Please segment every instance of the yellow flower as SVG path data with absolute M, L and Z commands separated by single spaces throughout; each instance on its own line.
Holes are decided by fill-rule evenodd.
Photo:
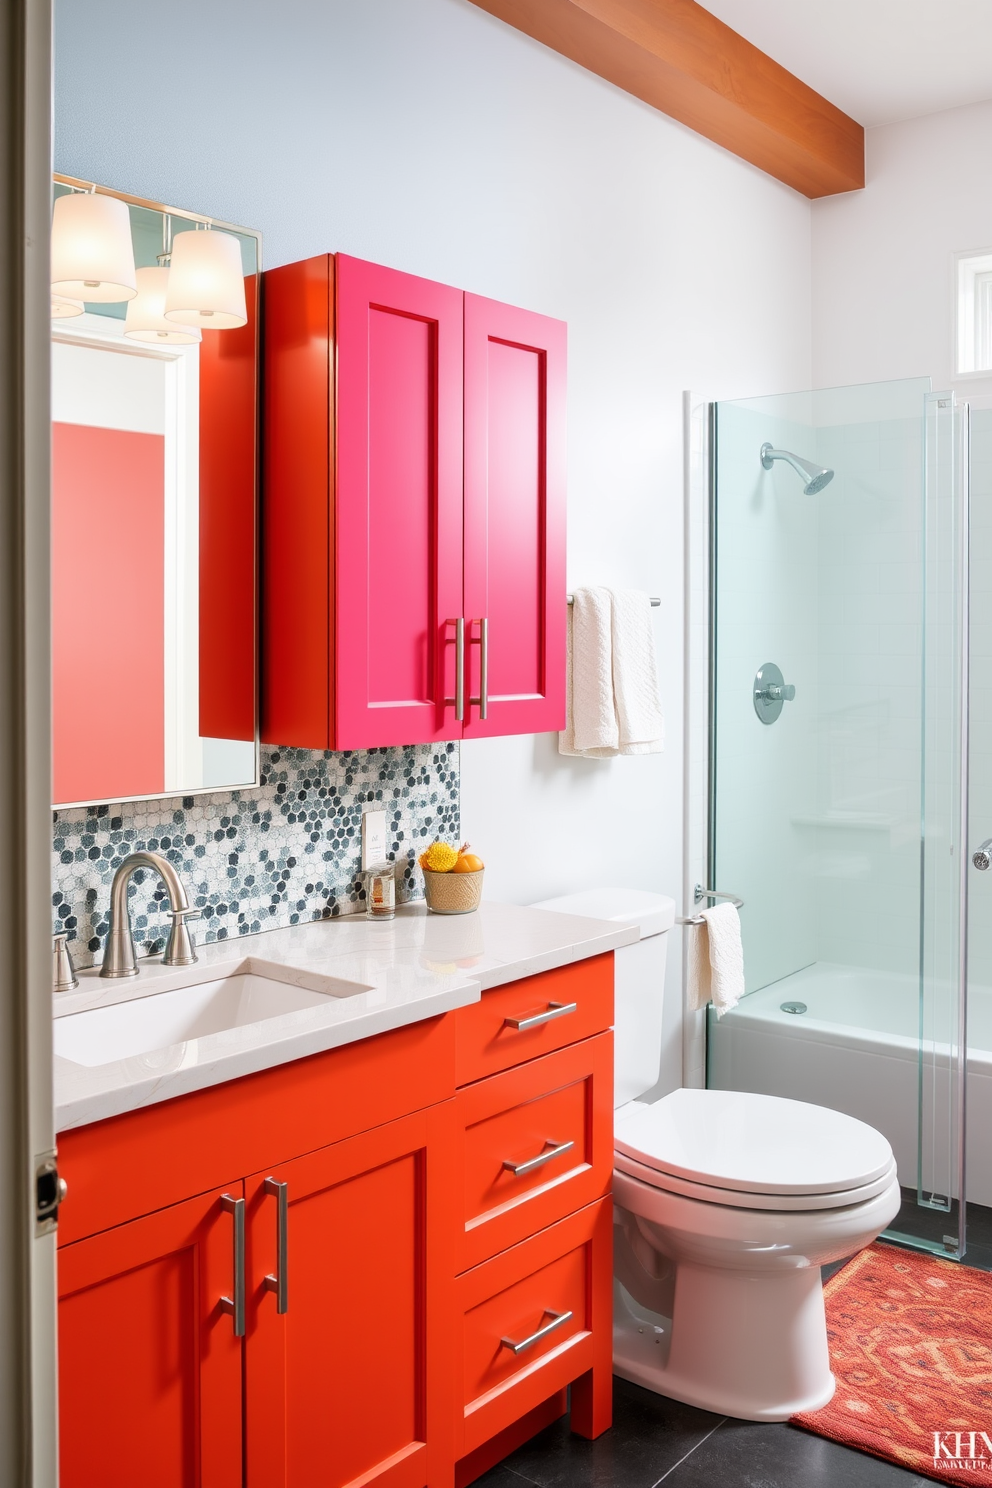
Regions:
M 425 869 L 437 872 L 450 872 L 458 858 L 458 852 L 454 847 L 436 840 L 419 858 L 420 866 Z

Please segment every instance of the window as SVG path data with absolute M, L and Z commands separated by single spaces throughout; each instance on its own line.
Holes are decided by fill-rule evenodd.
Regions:
M 957 255 L 957 342 L 956 369 L 959 374 L 992 371 L 992 249 Z

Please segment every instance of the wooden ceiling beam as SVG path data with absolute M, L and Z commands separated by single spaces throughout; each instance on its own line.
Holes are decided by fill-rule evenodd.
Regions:
M 860 125 L 693 0 L 471 0 L 477 6 L 541 42 L 813 199 L 864 187 L 864 129 Z

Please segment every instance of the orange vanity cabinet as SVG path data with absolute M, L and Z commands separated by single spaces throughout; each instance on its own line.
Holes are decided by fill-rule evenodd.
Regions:
M 446 1488 L 467 1483 L 564 1410 L 571 1385 L 573 1430 L 595 1436 L 609 1425 L 611 1371 L 612 955 L 606 955 L 485 993 L 481 1004 L 62 1134 L 59 1165 L 69 1185 L 59 1230 L 61 1482 L 69 1488 L 181 1488 Z M 514 1008 L 532 1016 L 563 1002 L 584 1008 L 515 1032 L 517 1061 L 501 1052 L 499 1070 L 475 1079 L 458 1078 L 493 1040 L 487 1000 L 500 1008 L 510 993 Z M 564 1041 L 568 1020 L 581 1037 Z

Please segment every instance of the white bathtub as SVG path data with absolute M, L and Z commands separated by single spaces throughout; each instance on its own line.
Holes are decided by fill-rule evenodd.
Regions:
M 710 1014 L 708 1041 L 709 1083 L 715 1087 L 782 1095 L 838 1108 L 869 1123 L 887 1135 L 896 1156 L 901 1183 L 916 1187 L 919 1120 L 919 984 L 915 977 L 818 962 L 749 996 L 720 1020 Z M 992 989 L 973 986 L 969 994 L 968 1041 L 967 1196 L 972 1201 L 992 1206 Z M 953 1161 L 947 1145 L 949 1080 L 946 1030 L 931 1022 L 926 1029 L 930 1041 L 924 1063 L 924 1185 L 940 1192 L 953 1191 Z M 806 1003 L 807 1013 L 784 1013 L 780 1005 L 792 1001 Z

